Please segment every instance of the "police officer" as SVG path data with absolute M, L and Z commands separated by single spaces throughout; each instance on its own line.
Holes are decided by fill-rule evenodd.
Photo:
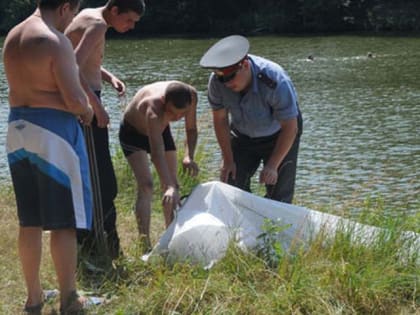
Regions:
M 261 57 L 249 54 L 249 42 L 244 36 L 234 35 L 223 38 L 210 47 L 200 60 L 200 67 L 211 69 L 208 87 L 208 98 L 213 114 L 213 121 L 216 137 L 222 152 L 221 180 L 244 190 L 250 191 L 250 182 L 252 177 L 256 172 L 262 161 L 263 167 L 259 176 L 259 182 L 266 185 L 266 197 L 275 200 L 292 203 L 294 190 L 299 143 L 302 126 L 301 114 L 298 107 L 296 91 L 290 78 L 281 66 L 271 61 Z

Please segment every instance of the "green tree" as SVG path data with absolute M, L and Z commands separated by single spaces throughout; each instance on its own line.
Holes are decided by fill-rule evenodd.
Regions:
M 23 20 L 33 12 L 36 7 L 36 2 L 33 0 L 15 0 L 11 1 L 5 0 L 0 0 L 0 32 L 4 33 L 11 29 L 15 25 Z
M 364 31 L 420 31 L 420 19 L 419 0 L 299 0 L 295 1 L 285 0 L 217 0 L 210 1 L 192 0 L 163 0 L 157 1 L 145 0 L 146 6 L 145 15 L 130 34 L 143 35 L 175 34 L 214 35 L 220 36 L 235 33 L 246 34 L 255 34 L 267 32 L 274 33 L 282 33 Z M 3 34 L 30 14 L 36 5 L 36 0 L 0 0 L 0 32 Z M 103 6 L 108 0 L 83 0 L 81 8 Z M 117 35 L 112 30 L 110 36 Z

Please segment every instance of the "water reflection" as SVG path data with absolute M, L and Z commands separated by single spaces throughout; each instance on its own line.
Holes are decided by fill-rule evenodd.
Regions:
M 420 55 L 419 47 L 420 39 L 413 38 L 343 37 L 315 37 L 307 38 L 265 37 L 251 38 L 251 52 L 270 58 L 284 66 L 296 85 L 304 118 L 304 132 L 302 138 L 297 179 L 296 198 L 301 203 L 318 207 L 331 206 L 338 211 L 343 206 L 359 209 L 366 197 L 383 197 L 386 208 L 395 211 L 418 211 L 420 190 L 420 123 L 420 90 L 417 66 Z M 215 154 L 212 164 L 201 166 L 210 168 L 215 180 L 218 176 L 220 156 L 212 128 L 211 115 L 206 97 L 208 71 L 199 68 L 198 63 L 202 53 L 216 40 L 147 39 L 143 40 L 110 40 L 107 44 L 104 63 L 107 68 L 121 77 L 127 84 L 129 100 L 141 86 L 154 81 L 175 79 L 185 81 L 195 86 L 199 93 L 199 141 Z M 112 89 L 106 86 L 103 92 L 104 102 L 111 111 L 111 141 L 116 148 L 119 120 L 121 116 L 120 101 Z M 0 99 L 3 105 L 0 115 L 2 126 L 0 133 L 0 143 L 4 143 L 7 115 L 7 87 L 2 63 L 0 66 Z M 8 180 L 3 144 L 0 151 L 0 177 Z M 176 123 L 175 134 L 179 134 L 179 139 L 183 136 L 182 123 Z M 308 62 L 307 57 L 311 53 L 315 61 Z M 367 57 L 368 50 L 374 53 L 374 58 Z

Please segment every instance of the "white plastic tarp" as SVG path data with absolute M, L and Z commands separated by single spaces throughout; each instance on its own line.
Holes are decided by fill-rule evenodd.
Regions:
M 198 185 L 178 211 L 174 220 L 161 237 L 150 253 L 142 258 L 146 261 L 156 255 L 165 257 L 170 262 L 185 262 L 198 263 L 208 268 L 224 256 L 228 246 L 233 241 L 240 248 L 246 251 L 256 249 L 261 240 L 257 237 L 264 232 L 262 227 L 266 218 L 283 226 L 288 226 L 280 234 L 279 240 L 286 251 L 293 242 L 300 242 L 304 244 L 312 237 L 321 231 L 330 235 L 334 235 L 337 228 L 350 229 L 356 241 L 373 241 L 381 229 L 361 224 L 333 215 L 260 197 L 223 183 L 214 181 Z M 418 250 L 420 242 L 420 236 L 408 231 L 406 237 L 416 237 L 416 250 Z

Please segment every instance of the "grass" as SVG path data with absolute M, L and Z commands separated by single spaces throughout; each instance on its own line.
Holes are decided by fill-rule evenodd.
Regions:
M 124 256 L 107 269 L 92 276 L 80 269 L 78 274 L 79 288 L 85 291 L 107 296 L 110 303 L 92 309 L 88 314 L 110 314 L 123 315 L 148 314 L 344 314 L 420 314 L 420 269 L 418 263 L 418 251 L 402 257 L 399 249 L 410 244 L 411 240 L 402 240 L 398 237 L 403 230 L 420 231 L 420 214 L 395 218 L 385 213 L 380 201 L 371 200 L 367 201 L 362 212 L 356 217 L 352 214 L 353 218 L 365 223 L 381 226 L 390 231 L 371 244 L 365 246 L 351 242 L 351 232 L 339 230 L 334 238 L 327 238 L 321 233 L 313 238 L 308 247 L 293 247 L 289 253 L 283 253 L 269 235 L 280 231 L 274 227 L 267 224 L 267 246 L 272 246 L 278 255 L 274 263 L 262 255 L 242 252 L 233 245 L 229 248 L 225 257 L 211 269 L 207 271 L 198 266 L 183 264 L 167 265 L 163 260 L 145 264 L 141 259 L 142 251 L 132 210 L 135 196 L 135 182 L 121 152 L 114 157 L 120 193 L 117 199 L 118 225 Z M 0 196 L 0 217 L 2 224 L 0 265 L 2 277 L 0 289 L 0 314 L 19 314 L 25 299 L 25 290 L 17 254 L 17 222 L 14 196 L 11 187 L 3 187 Z M 48 250 L 48 233 L 45 233 L 44 251 L 42 265 L 42 280 L 45 288 L 56 288 L 55 276 Z M 151 237 L 155 242 L 163 231 L 164 224 L 158 188 L 153 208 Z M 213 178 L 203 172 L 198 179 L 191 180 L 181 175 L 182 194 L 188 194 L 196 184 Z M 45 314 L 56 314 L 56 300 L 45 307 Z M 202 155 L 197 158 L 203 169 L 211 155 Z

